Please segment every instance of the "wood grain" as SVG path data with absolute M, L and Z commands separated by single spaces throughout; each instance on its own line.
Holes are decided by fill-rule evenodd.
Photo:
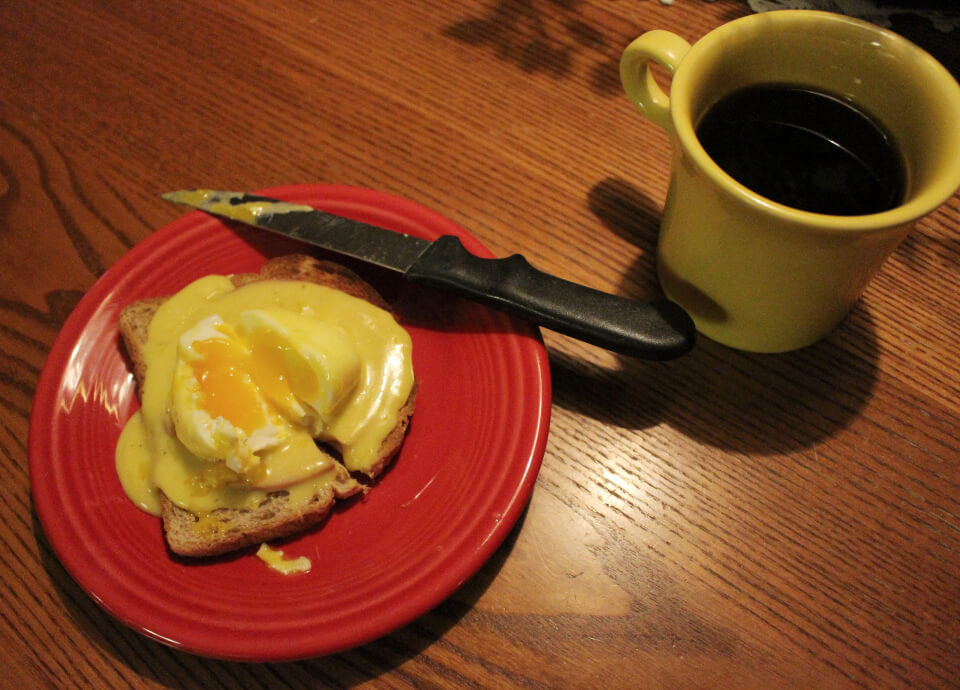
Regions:
M 540 268 L 591 286 L 637 298 L 658 294 L 652 254 L 668 180 L 669 142 L 621 95 L 616 62 L 628 40 L 651 28 L 667 28 L 691 40 L 750 9 L 735 0 L 649 0 L 319 1 L 126 3 L 9 1 L 0 5 L 0 507 L 0 670 L 9 687 L 442 687 L 867 688 L 960 686 L 960 361 L 955 344 L 960 327 L 960 196 L 921 222 L 835 333 L 808 349 L 774 357 L 736 352 L 703 339 L 689 356 L 669 363 L 632 362 L 547 331 L 554 392 L 550 438 L 537 486 L 524 517 L 495 557 L 440 607 L 379 641 L 334 656 L 284 664 L 236 664 L 198 658 L 142 638 L 101 610 L 60 567 L 33 512 L 27 466 L 29 409 L 46 353 L 79 297 L 129 248 L 180 214 L 158 194 L 190 186 L 250 189 L 302 182 L 348 183 L 395 193 L 431 207 L 464 226 L 500 257 L 519 251 Z M 957 37 L 903 17 L 896 27 L 959 73 Z

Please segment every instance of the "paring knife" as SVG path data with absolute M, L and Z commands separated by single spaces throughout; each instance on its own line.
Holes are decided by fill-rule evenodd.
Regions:
M 665 298 L 645 303 L 613 295 L 567 281 L 535 269 L 520 254 L 501 259 L 480 258 L 468 252 L 457 237 L 449 234 L 430 241 L 327 213 L 310 207 L 246 193 L 199 189 L 176 191 L 162 195 L 165 199 L 224 218 L 261 228 L 403 273 L 411 282 L 451 291 L 520 318 L 617 353 L 644 359 L 672 359 L 689 351 L 695 343 L 695 329 L 692 319 L 682 308 Z

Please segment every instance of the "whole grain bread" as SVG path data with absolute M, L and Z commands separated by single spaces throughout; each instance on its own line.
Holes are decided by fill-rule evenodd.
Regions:
M 272 491 L 265 501 L 253 510 L 219 509 L 201 517 L 178 506 L 161 494 L 162 519 L 165 538 L 171 551 L 184 556 L 212 556 L 227 553 L 266 541 L 290 536 L 319 524 L 327 517 L 337 500 L 345 499 L 367 490 L 368 486 L 358 481 L 321 444 L 320 449 L 337 462 L 337 478 L 304 505 L 291 505 L 287 491 Z M 258 272 L 231 275 L 231 281 L 238 287 L 254 281 L 269 279 L 307 281 L 339 290 L 389 311 L 389 305 L 373 287 L 347 268 L 333 262 L 321 261 L 306 255 L 294 254 L 269 259 Z M 134 302 L 122 309 L 119 317 L 118 328 L 128 353 L 137 383 L 142 386 L 146 373 L 145 349 L 150 321 L 167 297 L 155 297 Z M 376 461 L 366 473 L 367 479 L 376 479 L 390 463 L 402 444 L 415 406 L 417 381 L 399 415 L 397 424 L 381 445 Z

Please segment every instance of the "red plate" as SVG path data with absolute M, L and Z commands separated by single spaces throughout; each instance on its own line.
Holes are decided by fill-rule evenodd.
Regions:
M 307 555 L 314 563 L 310 574 L 285 577 L 269 569 L 250 552 L 217 560 L 192 561 L 173 557 L 165 548 L 158 519 L 140 512 L 123 494 L 114 467 L 114 448 L 123 423 L 138 407 L 134 383 L 117 337 L 116 320 L 120 307 L 139 298 L 172 293 L 203 274 L 257 271 L 266 257 L 309 248 L 262 231 L 231 227 L 196 211 L 161 229 L 121 258 L 90 290 L 67 321 L 54 344 L 40 378 L 31 415 L 29 447 L 31 484 L 37 513 L 51 545 L 70 574 L 108 612 L 148 637 L 193 653 L 234 660 L 278 661 L 330 654 L 383 636 L 434 607 L 474 574 L 502 542 L 527 503 L 541 463 L 549 425 L 551 391 L 547 357 L 537 330 L 502 314 L 442 293 L 418 288 L 375 268 L 352 265 L 394 302 L 400 322 L 411 332 L 415 370 L 420 380 L 417 407 L 407 439 L 393 466 L 367 496 L 338 508 L 323 526 L 283 546 L 289 556 Z M 269 196 L 305 204 L 427 239 L 454 233 L 476 255 L 492 256 L 478 241 L 447 219 L 417 204 L 383 193 L 343 186 L 309 185 L 262 190 Z

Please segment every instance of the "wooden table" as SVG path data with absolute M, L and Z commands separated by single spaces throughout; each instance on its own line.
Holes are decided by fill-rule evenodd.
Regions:
M 394 193 L 428 206 L 468 229 L 499 257 L 519 251 L 544 270 L 604 290 L 642 299 L 657 294 L 653 247 L 668 178 L 669 148 L 665 134 L 638 116 L 620 89 L 617 66 L 622 47 L 645 30 L 666 27 L 693 41 L 716 25 L 750 12 L 744 2 L 530 0 L 297 2 L 10 2 L 0 3 L 0 421 L 0 574 L 0 683 L 9 687 L 302 687 L 359 685 L 401 687 L 944 687 L 960 685 L 960 354 L 960 195 L 921 222 L 839 328 L 816 346 L 781 356 L 744 354 L 703 339 L 689 356 L 663 364 L 628 360 L 546 331 L 554 394 L 549 442 L 529 508 L 495 556 L 443 604 L 385 638 L 329 657 L 277 664 L 231 663 L 192 656 L 149 640 L 114 620 L 77 586 L 56 559 L 32 506 L 28 469 L 28 416 L 41 367 L 61 325 L 86 290 L 133 245 L 182 214 L 158 194 L 194 185 L 243 190 L 311 181 L 356 185 Z M 940 34 L 919 20 L 897 26 L 957 73 L 960 57 L 955 35 Z

